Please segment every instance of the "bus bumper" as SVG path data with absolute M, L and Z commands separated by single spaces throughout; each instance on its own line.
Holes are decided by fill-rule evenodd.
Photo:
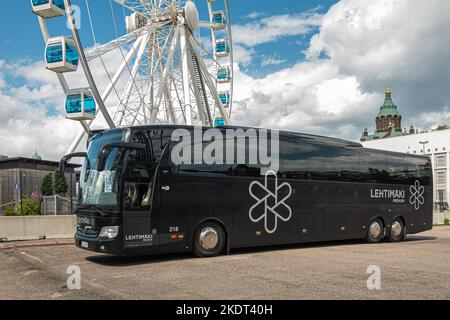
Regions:
M 114 239 L 92 238 L 84 237 L 77 234 L 75 237 L 75 243 L 78 248 L 95 252 L 111 254 L 122 254 L 122 245 L 118 239 Z

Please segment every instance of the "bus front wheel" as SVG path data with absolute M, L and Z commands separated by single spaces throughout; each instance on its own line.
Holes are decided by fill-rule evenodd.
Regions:
M 194 240 L 193 250 L 196 255 L 200 257 L 212 257 L 220 255 L 223 251 L 225 246 L 226 241 L 226 236 L 225 231 L 221 225 L 212 221 L 201 223 L 196 232 Z
M 367 242 L 372 243 L 379 243 L 383 238 L 384 233 L 384 229 L 383 222 L 379 219 L 375 219 L 369 224 L 367 236 Z
M 389 241 L 392 242 L 399 242 L 403 240 L 405 236 L 405 226 L 402 220 L 402 219 L 397 218 L 392 222 L 389 234 Z

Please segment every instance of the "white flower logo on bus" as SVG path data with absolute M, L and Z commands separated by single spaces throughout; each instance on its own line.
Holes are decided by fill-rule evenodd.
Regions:
M 257 200 L 256 204 L 251 207 L 249 211 L 249 217 L 252 222 L 256 223 L 264 219 L 264 224 L 266 232 L 269 234 L 275 233 L 278 227 L 278 221 L 279 219 L 286 223 L 292 218 L 292 210 L 285 202 L 292 196 L 292 188 L 290 184 L 286 182 L 278 186 L 278 178 L 276 172 L 272 171 L 268 171 L 265 176 L 265 183 L 264 185 L 257 181 L 252 182 L 249 187 L 249 192 L 253 199 Z M 269 177 L 273 177 L 273 183 L 269 183 Z M 269 226 L 270 220 L 273 220 L 273 226 Z M 280 194 L 284 195 L 280 199 Z
M 425 190 L 424 186 L 421 186 L 419 181 L 417 180 L 414 185 L 411 185 L 410 188 L 411 195 L 410 200 L 410 204 L 414 206 L 415 210 L 419 210 L 420 206 L 424 205 L 425 201 L 424 196 Z

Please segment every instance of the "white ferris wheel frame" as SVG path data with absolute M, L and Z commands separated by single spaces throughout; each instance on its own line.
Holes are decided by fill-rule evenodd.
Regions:
M 139 68 L 143 55 L 148 44 L 152 39 L 152 29 L 156 32 L 161 25 L 156 24 L 154 29 L 147 26 L 128 33 L 113 40 L 106 44 L 96 45 L 94 49 L 88 51 L 84 51 L 73 14 L 71 0 L 64 0 L 65 12 L 75 45 L 81 67 L 98 107 L 98 111 L 102 114 L 109 128 L 113 129 L 122 123 L 126 110 Z M 210 28 L 213 48 L 213 60 L 217 68 L 219 58 L 216 49 L 217 32 L 213 25 L 213 13 L 212 2 L 223 2 L 226 20 L 226 29 L 230 52 L 228 58 L 231 77 L 229 84 L 229 105 L 227 111 L 223 104 L 218 91 L 219 84 L 218 79 L 214 79 L 204 61 L 196 40 L 182 17 L 173 27 L 173 35 L 170 44 L 167 38 L 165 45 L 169 47 L 169 51 L 166 62 L 162 71 L 154 106 L 149 114 L 143 114 L 150 124 L 156 124 L 161 102 L 165 96 L 170 98 L 167 88 L 167 82 L 176 50 L 180 45 L 181 54 L 183 97 L 184 111 L 183 115 L 185 124 L 192 124 L 191 95 L 196 99 L 200 120 L 203 125 L 208 122 L 203 118 L 209 113 L 209 123 L 212 127 L 214 121 L 211 117 L 210 110 L 201 110 L 202 107 L 209 108 L 206 101 L 206 105 L 199 100 L 202 95 L 198 86 L 194 85 L 190 86 L 190 82 L 194 82 L 194 56 L 198 65 L 198 71 L 208 89 L 214 103 L 226 125 L 230 124 L 230 119 L 233 101 L 233 79 L 234 73 L 233 46 L 229 13 L 228 0 L 206 0 L 209 13 L 209 22 L 200 22 L 200 27 Z M 88 63 L 123 45 L 134 41 L 129 51 L 123 56 L 123 60 L 104 91 L 100 94 Z M 127 68 L 130 76 L 115 114 L 111 116 L 105 104 Z M 68 150 L 69 155 L 75 151 L 84 137 L 91 133 L 91 126 L 94 120 L 85 121 L 80 121 L 82 128 L 73 141 Z M 50 37 L 45 17 L 37 16 L 44 41 L 47 43 Z M 66 96 L 71 89 L 66 78 L 63 73 L 55 73 Z M 170 123 L 177 123 L 175 112 L 168 106 L 166 112 Z M 111 0 L 134 12 L 135 8 L 126 5 L 127 0 Z M 139 0 L 144 8 L 147 4 L 146 0 Z M 129 65 L 135 56 L 135 60 L 131 70 Z M 205 88 L 202 96 L 206 97 Z M 141 105 L 146 103 L 142 98 Z M 141 108 L 136 111 L 135 118 Z M 159 3 L 163 0 L 153 0 Z

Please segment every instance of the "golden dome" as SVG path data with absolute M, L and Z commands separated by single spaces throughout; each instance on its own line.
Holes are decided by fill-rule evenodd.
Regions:
M 392 92 L 390 88 L 389 87 L 387 88 L 385 94 L 386 92 L 386 96 L 391 96 L 392 94 Z

